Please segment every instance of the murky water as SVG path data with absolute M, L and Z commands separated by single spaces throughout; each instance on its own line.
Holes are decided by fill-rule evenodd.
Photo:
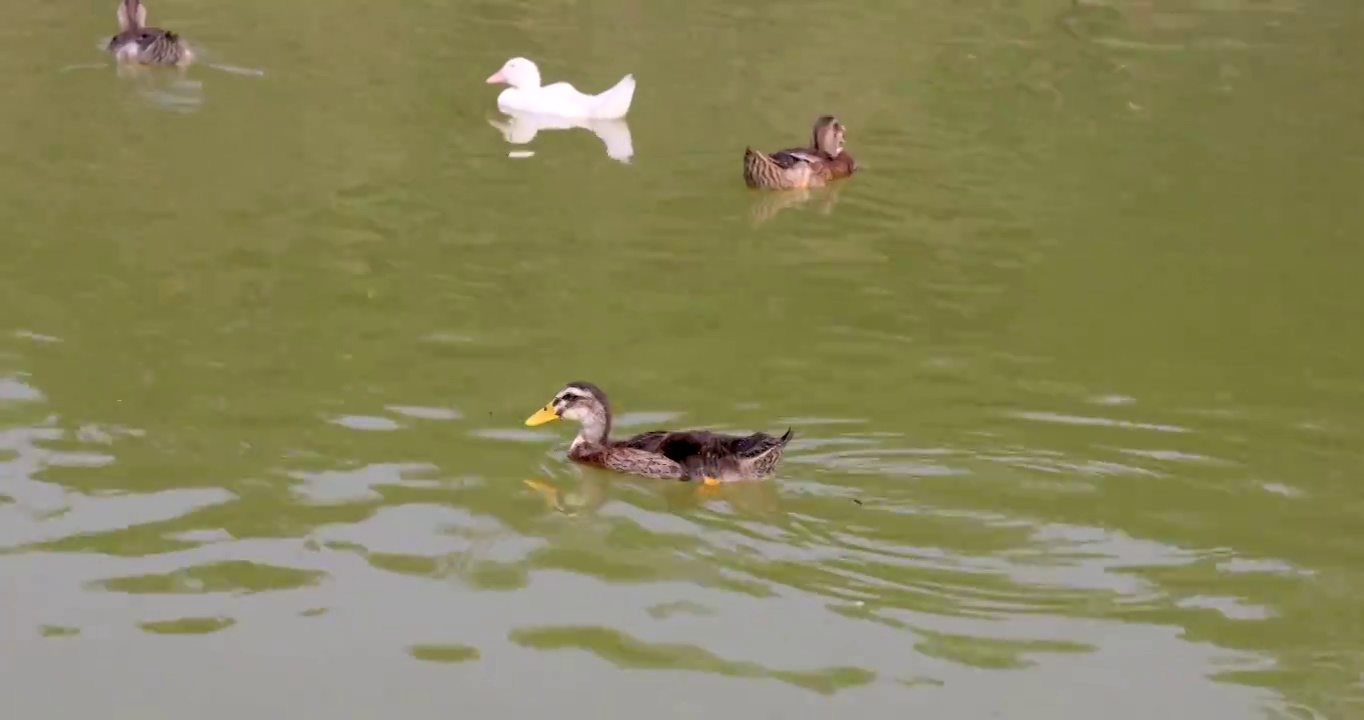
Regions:
M 326 3 L 154 0 L 151 18 L 201 44 L 212 63 L 184 74 L 119 77 L 90 46 L 113 26 L 113 3 L 25 3 L 2 29 L 0 259 L 0 694 L 21 717 L 437 717 L 465 711 L 569 717 L 696 717 L 1345 718 L 1364 715 L 1364 490 L 1360 185 L 1364 177 L 1364 13 L 1346 0 L 1273 0 L 858 4 L 828 2 Z M 778 479 L 714 493 L 583 470 L 564 462 L 570 427 L 524 428 L 520 422 L 568 380 L 598 382 L 618 405 L 621 432 L 673 425 L 797 432 Z M 627 123 L 563 130 L 499 114 L 485 78 L 514 53 L 536 58 L 547 76 L 598 91 L 633 71 L 640 85 Z M 742 148 L 794 145 L 821 112 L 838 113 L 865 173 L 819 193 L 754 196 L 738 177 Z

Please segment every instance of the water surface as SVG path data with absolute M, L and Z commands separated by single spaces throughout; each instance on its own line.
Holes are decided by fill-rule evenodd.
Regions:
M 201 44 L 212 63 L 185 73 L 119 78 L 91 47 L 112 25 L 113 7 L 26 4 L 3 30 L 0 192 L 0 303 L 0 689 L 21 716 L 445 716 L 453 709 L 573 717 L 903 717 L 1021 718 L 1354 717 L 1364 710 L 1364 569 L 1360 263 L 1364 15 L 1344 0 L 969 3 L 693 2 L 323 4 L 157 0 L 152 18 Z M 563 460 L 571 428 L 521 426 L 565 381 L 591 379 L 612 394 L 622 433 L 668 424 L 798 433 L 776 480 L 712 493 L 582 470 Z M 587 129 L 547 129 L 509 145 L 486 77 L 513 53 L 536 58 L 546 76 L 597 91 L 632 71 L 640 81 L 622 152 Z M 825 111 L 840 115 L 864 173 L 836 187 L 804 194 L 752 195 L 738 179 L 743 146 L 789 147 Z

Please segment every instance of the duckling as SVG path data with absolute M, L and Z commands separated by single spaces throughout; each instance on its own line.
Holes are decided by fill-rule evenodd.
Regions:
M 857 170 L 855 160 L 843 149 L 847 129 L 835 116 L 827 115 L 817 118 L 813 127 L 810 147 L 787 149 L 768 154 L 746 147 L 744 159 L 744 179 L 749 188 L 791 189 L 823 186 L 829 181 L 850 176 Z
M 736 436 L 704 431 L 677 431 L 655 430 L 619 440 L 609 438 L 612 417 L 607 397 L 599 387 L 587 382 L 571 382 L 562 388 L 551 401 L 525 421 L 526 426 L 535 426 L 563 418 L 580 423 L 580 428 L 567 454 L 574 461 L 624 473 L 654 478 L 688 481 L 700 478 L 707 485 L 762 478 L 770 474 L 780 462 L 786 446 L 793 436 L 791 428 L 779 438 L 760 432 L 745 436 Z
M 164 29 L 146 26 L 146 9 L 139 0 L 120 0 L 117 12 L 119 33 L 110 39 L 107 48 L 118 61 L 148 65 L 188 65 L 194 59 L 194 54 L 178 34 Z

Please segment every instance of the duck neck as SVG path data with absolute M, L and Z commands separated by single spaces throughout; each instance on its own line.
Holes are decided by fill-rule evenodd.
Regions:
M 541 88 L 541 78 L 538 69 L 528 69 L 515 78 L 515 82 L 512 86 L 520 90 L 535 90 Z
M 593 414 L 582 421 L 578 434 L 572 443 L 571 450 L 586 446 L 604 446 L 608 441 L 611 425 L 611 418 L 605 414 Z
M 836 158 L 842 151 L 841 143 L 836 132 L 832 127 L 826 126 L 819 126 L 814 130 L 812 138 L 812 147 L 831 158 Z

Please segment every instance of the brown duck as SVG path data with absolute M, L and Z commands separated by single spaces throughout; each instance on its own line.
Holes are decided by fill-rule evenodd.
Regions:
M 567 454 L 571 460 L 624 473 L 660 479 L 701 480 L 707 485 L 761 478 L 770 474 L 780 461 L 793 432 L 789 429 L 779 438 L 760 432 L 744 436 L 729 435 L 705 431 L 677 431 L 655 430 L 615 441 L 609 437 L 612 418 L 607 398 L 601 389 L 589 382 L 571 382 L 561 389 L 550 402 L 524 421 L 530 427 L 563 418 L 580 423 L 580 429 Z
M 193 52 L 176 33 L 159 28 L 146 26 L 146 9 L 139 0 L 120 0 L 117 11 L 119 33 L 110 39 L 107 49 L 121 62 L 149 65 L 188 65 L 194 58 Z
M 817 119 L 813 127 L 810 147 L 781 150 L 769 154 L 746 148 L 744 159 L 744 179 L 749 188 L 791 189 L 823 186 L 830 181 L 852 175 L 856 169 L 855 160 L 844 149 L 846 129 L 836 117 L 825 115 Z

